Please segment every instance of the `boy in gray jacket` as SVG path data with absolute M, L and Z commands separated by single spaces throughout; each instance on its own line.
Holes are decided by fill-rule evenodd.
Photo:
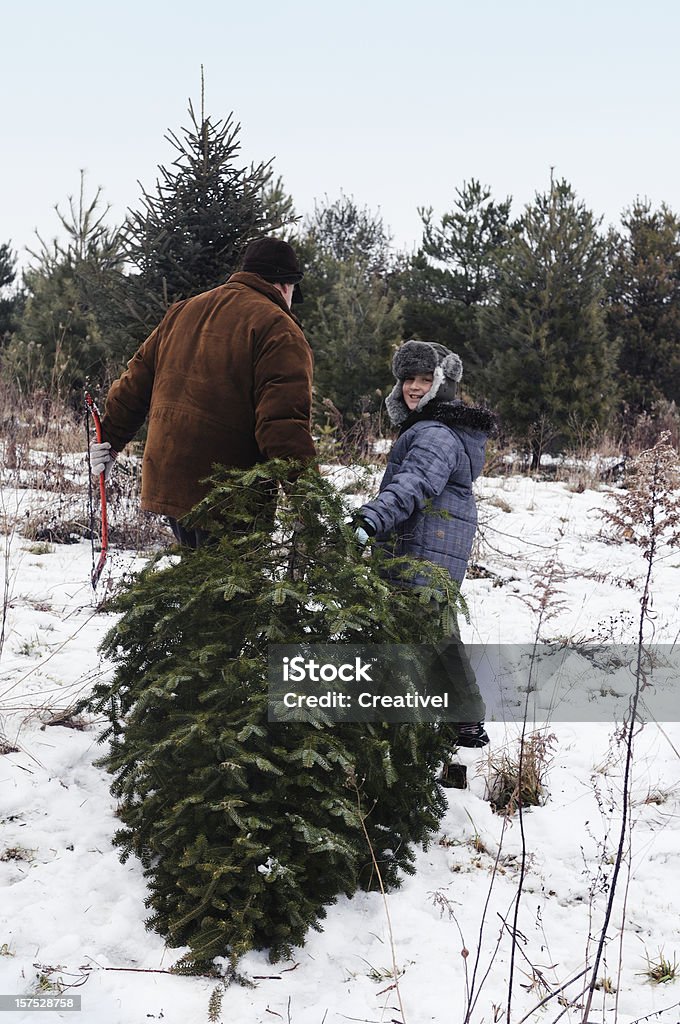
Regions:
M 487 437 L 495 425 L 494 415 L 484 408 L 466 405 L 458 399 L 458 383 L 463 375 L 460 357 L 438 343 L 410 340 L 397 349 L 392 366 L 397 383 L 385 403 L 392 423 L 400 428 L 398 438 L 391 451 L 377 498 L 361 507 L 355 521 L 357 540 L 364 545 L 371 538 L 393 556 L 408 556 L 443 567 L 457 583 L 463 582 L 477 525 L 477 509 L 471 486 L 483 469 Z M 449 661 L 452 675 L 463 673 L 468 685 L 461 706 L 461 720 L 456 726 L 458 746 L 479 747 L 489 743 L 483 721 L 485 708 L 457 631 L 442 648 L 442 658 Z M 417 576 L 411 582 L 414 586 L 427 584 L 425 577 Z

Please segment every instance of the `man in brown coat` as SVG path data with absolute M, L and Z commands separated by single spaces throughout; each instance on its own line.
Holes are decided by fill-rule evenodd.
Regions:
M 214 463 L 242 469 L 272 458 L 287 458 L 309 462 L 316 456 L 310 425 L 313 363 L 311 350 L 290 305 L 301 297 L 299 282 L 303 276 L 293 248 L 283 240 L 262 237 L 248 245 L 240 272 L 232 274 L 224 285 L 174 304 L 128 364 L 128 368 L 109 390 L 102 422 L 102 445 L 92 445 L 92 473 L 108 472 L 116 456 L 134 436 L 148 417 L 148 431 L 142 467 L 142 508 L 168 517 L 177 539 L 194 547 L 200 538 L 196 531 L 187 531 L 178 522 L 208 491 L 200 481 L 210 476 Z

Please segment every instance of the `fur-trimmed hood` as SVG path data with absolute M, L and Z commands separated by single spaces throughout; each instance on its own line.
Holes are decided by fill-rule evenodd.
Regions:
M 483 472 L 487 439 L 497 428 L 496 418 L 492 411 L 480 406 L 469 406 L 458 400 L 451 402 L 434 400 L 421 409 L 412 411 L 401 426 L 394 450 L 409 439 L 414 433 L 420 435 L 420 443 L 434 452 L 441 444 L 447 444 L 441 438 L 441 426 L 432 434 L 432 424 L 442 425 L 452 431 L 468 456 L 471 475 L 473 481 Z M 423 432 L 429 430 L 426 441 Z
M 416 423 L 420 421 L 434 420 L 454 429 L 459 428 L 479 431 L 488 436 L 494 435 L 499 427 L 496 415 L 489 409 L 483 406 L 467 405 L 458 400 L 451 402 L 432 400 L 422 408 L 411 411 L 400 424 L 399 436 Z

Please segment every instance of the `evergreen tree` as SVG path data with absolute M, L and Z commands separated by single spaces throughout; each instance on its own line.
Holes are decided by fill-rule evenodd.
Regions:
M 489 188 L 481 185 L 478 180 L 472 179 L 456 190 L 457 198 L 451 211 L 444 214 L 439 225 L 433 224 L 433 208 L 419 210 L 424 224 L 423 251 L 431 260 L 443 265 L 447 278 L 447 292 L 452 299 L 460 302 L 467 308 L 480 305 L 488 296 L 496 280 L 499 249 L 506 239 L 511 202 L 509 198 L 500 203 L 494 202 Z
M 637 200 L 624 214 L 622 221 L 625 232 L 614 239 L 614 254 L 608 282 L 609 299 L 608 316 L 610 331 L 619 341 L 619 365 L 621 396 L 628 413 L 633 415 L 650 410 L 660 399 L 680 404 L 680 219 L 664 204 L 654 211 L 649 202 Z
M 17 267 L 17 257 L 8 243 L 2 243 L 0 247 L 0 348 L 7 344 L 16 326 L 16 318 L 21 302 L 21 296 L 15 287 Z
M 305 332 L 315 353 L 315 383 L 317 395 L 322 399 L 329 399 L 350 424 L 363 413 L 377 410 L 385 387 L 391 383 L 390 362 L 392 351 L 402 338 L 401 304 L 389 286 L 388 278 L 392 262 L 391 242 L 380 217 L 358 207 L 352 198 L 344 196 L 337 201 L 318 206 L 305 225 L 299 247 L 306 273 L 303 288 L 305 300 L 300 312 Z
M 322 267 L 359 260 L 365 274 L 382 277 L 386 276 L 391 266 L 392 258 L 391 238 L 383 223 L 382 218 L 365 207 L 360 209 L 352 197 L 343 195 L 332 203 L 327 197 L 323 204 L 315 204 L 314 212 L 306 221 L 303 242 L 311 246 L 314 256 L 322 261 Z
M 338 895 L 377 886 L 376 872 L 362 827 L 363 818 L 386 886 L 398 884 L 400 870 L 413 872 L 413 844 L 427 842 L 446 805 L 433 771 L 451 747 L 447 730 L 419 724 L 325 723 L 321 720 L 269 722 L 266 695 L 269 644 L 368 643 L 398 644 L 439 639 L 439 626 L 421 609 L 431 594 L 388 586 L 377 568 L 359 556 L 341 499 L 315 471 L 302 474 L 279 506 L 275 531 L 262 499 L 289 476 L 290 465 L 271 462 L 247 471 L 218 471 L 212 493 L 198 506 L 192 522 L 212 531 L 215 542 L 196 551 L 180 548 L 170 559 L 161 556 L 140 574 L 115 603 L 121 617 L 103 647 L 116 666 L 113 678 L 97 685 L 90 707 L 109 718 L 110 747 L 102 762 L 115 777 L 112 786 L 123 827 L 114 837 L 124 859 L 133 853 L 141 858 L 149 884 L 150 926 L 162 933 L 173 947 L 188 945 L 192 950 L 184 962 L 203 970 L 216 955 L 236 958 L 250 948 L 268 948 L 273 960 L 303 941 L 309 927 L 316 927 Z M 432 583 L 448 590 L 451 610 L 459 604 L 457 587 L 439 576 Z
M 537 194 L 515 226 L 499 266 L 498 284 L 494 300 L 479 313 L 484 353 L 489 353 L 483 377 L 488 400 L 500 412 L 505 429 L 531 441 L 533 468 L 539 466 L 541 450 L 571 442 L 586 425 L 602 424 L 615 405 L 615 354 L 607 334 L 603 301 L 606 246 L 593 216 L 565 181 L 558 181 L 546 194 Z
M 318 397 L 330 399 L 347 424 L 355 423 L 363 414 L 375 412 L 379 407 L 382 397 L 392 384 L 390 365 L 392 352 L 401 339 L 401 308 L 379 278 L 367 279 L 360 266 L 349 261 L 335 266 L 327 276 L 326 291 L 316 298 L 313 308 L 305 312 L 303 325 L 315 355 L 315 389 Z
M 295 227 L 301 219 L 296 213 L 293 199 L 284 186 L 283 180 L 280 176 L 277 178 L 269 177 L 262 191 L 261 200 L 261 217 L 263 224 L 276 231 L 277 237 L 282 238 L 294 245 L 294 235 Z
M 236 123 L 231 112 L 225 120 L 213 120 L 202 111 L 199 119 L 189 103 L 190 126 L 177 133 L 169 131 L 166 137 L 177 153 L 170 167 L 161 166 L 154 191 L 143 190 L 140 208 L 130 213 L 121 231 L 121 244 L 132 273 L 121 283 L 123 290 L 119 300 L 119 313 L 139 342 L 155 327 L 172 303 L 219 285 L 236 269 L 246 245 L 253 237 L 277 230 L 295 220 L 290 199 L 284 194 L 280 181 L 272 181 L 271 161 L 246 167 L 238 162 L 240 124 Z
M 511 199 L 496 204 L 489 188 L 472 179 L 457 190 L 452 210 L 444 214 L 439 223 L 435 222 L 432 208 L 418 209 L 424 226 L 421 249 L 403 264 L 397 279 L 401 293 L 405 299 L 404 321 L 405 336 L 438 342 L 459 353 L 464 362 L 466 384 L 475 386 L 484 357 L 480 349 L 477 324 L 478 310 L 492 297 L 496 283 L 500 249 L 507 241 Z
M 77 200 L 70 195 L 66 214 L 55 207 L 65 240 L 54 239 L 49 245 L 39 235 L 40 248 L 31 254 L 35 262 L 24 273 L 25 301 L 14 338 L 8 348 L 7 357 L 17 375 L 28 387 L 50 385 L 57 389 L 70 386 L 90 374 L 99 374 L 110 359 L 111 339 L 103 332 L 100 315 L 104 306 L 102 297 L 112 285 L 121 265 L 121 256 L 115 231 L 105 224 L 108 208 L 102 209 L 100 188 L 91 200 L 86 199 L 84 176 L 81 172 L 80 190 Z

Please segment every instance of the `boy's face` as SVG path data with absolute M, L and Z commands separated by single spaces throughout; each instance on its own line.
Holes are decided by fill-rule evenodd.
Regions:
M 433 374 L 423 374 L 408 378 L 403 381 L 402 390 L 404 400 L 409 410 L 413 411 L 417 406 L 422 397 L 431 389 L 433 381 Z

